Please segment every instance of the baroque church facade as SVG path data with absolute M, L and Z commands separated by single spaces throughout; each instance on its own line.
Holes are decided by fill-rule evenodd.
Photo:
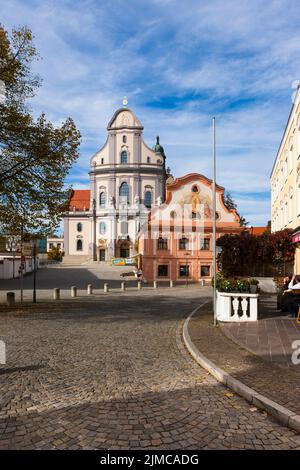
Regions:
M 117 110 L 108 124 L 107 129 L 107 139 L 103 147 L 92 156 L 90 162 L 90 190 L 73 190 L 69 206 L 69 210 L 64 219 L 64 231 L 65 257 L 74 256 L 101 261 L 107 261 L 115 257 L 131 257 L 137 253 L 137 245 L 138 235 L 143 225 L 147 222 L 149 213 L 153 206 L 162 204 L 165 200 L 166 170 L 166 159 L 163 148 L 159 143 L 159 138 L 152 149 L 143 141 L 143 126 L 134 113 L 124 105 L 121 109 Z

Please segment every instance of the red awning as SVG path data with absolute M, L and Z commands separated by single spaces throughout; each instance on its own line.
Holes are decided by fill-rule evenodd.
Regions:
M 292 243 L 300 243 L 300 231 L 298 232 L 292 236 Z

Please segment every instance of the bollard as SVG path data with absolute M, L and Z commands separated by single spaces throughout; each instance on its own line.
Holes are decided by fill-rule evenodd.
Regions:
M 170 288 L 173 288 L 174 286 L 173 280 L 170 280 Z
M 142 288 L 142 282 L 140 281 L 139 280 L 137 286 L 138 290 L 141 290 Z
M 108 284 L 109 283 L 104 283 L 104 293 L 107 293 L 109 291 Z
M 6 298 L 7 300 L 7 305 L 10 306 L 14 305 L 15 303 L 15 293 L 13 292 L 7 292 Z
M 91 295 L 93 292 L 92 285 L 90 284 L 88 284 L 87 289 L 87 295 Z
M 125 286 L 125 282 L 121 282 L 121 291 L 125 291 L 126 290 Z
M 157 287 L 157 283 L 156 279 L 153 283 L 153 288 L 156 289 Z
M 77 288 L 76 286 L 72 286 L 71 289 L 71 297 L 76 297 L 77 295 Z
M 60 298 L 60 289 L 58 288 L 54 288 L 53 291 L 53 300 L 59 300 Z

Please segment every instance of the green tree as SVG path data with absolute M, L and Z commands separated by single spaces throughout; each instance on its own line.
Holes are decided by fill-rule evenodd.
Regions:
M 54 246 L 48 251 L 48 260 L 55 261 L 62 261 L 62 260 L 64 253 L 58 248 Z
M 70 193 L 64 186 L 65 179 L 72 165 L 78 157 L 78 150 L 80 143 L 80 134 L 71 118 L 67 118 L 60 127 L 53 126 L 43 114 L 36 119 L 33 118 L 28 105 L 28 98 L 33 97 L 41 83 L 40 78 L 31 73 L 32 61 L 38 58 L 31 31 L 25 27 L 12 31 L 11 36 L 0 24 L 0 80 L 5 94 L 0 101 L 0 228 L 1 232 L 18 233 L 31 232 L 45 234 L 53 232 L 58 226 L 62 216 L 67 207 Z
M 226 208 L 231 211 L 232 210 L 237 211 L 238 214 L 240 218 L 240 225 L 241 227 L 246 226 L 250 223 L 242 216 L 238 213 L 237 209 L 237 205 L 232 196 L 227 190 L 223 195 L 223 202 Z

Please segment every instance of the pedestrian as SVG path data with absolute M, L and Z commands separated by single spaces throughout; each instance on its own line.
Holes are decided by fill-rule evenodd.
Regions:
M 300 303 L 300 276 L 298 275 L 294 275 L 291 280 L 288 286 L 288 291 L 286 291 L 292 294 L 292 295 L 287 303 L 288 310 L 293 318 L 296 318 L 299 309 Z M 294 292 L 299 290 L 299 294 Z

